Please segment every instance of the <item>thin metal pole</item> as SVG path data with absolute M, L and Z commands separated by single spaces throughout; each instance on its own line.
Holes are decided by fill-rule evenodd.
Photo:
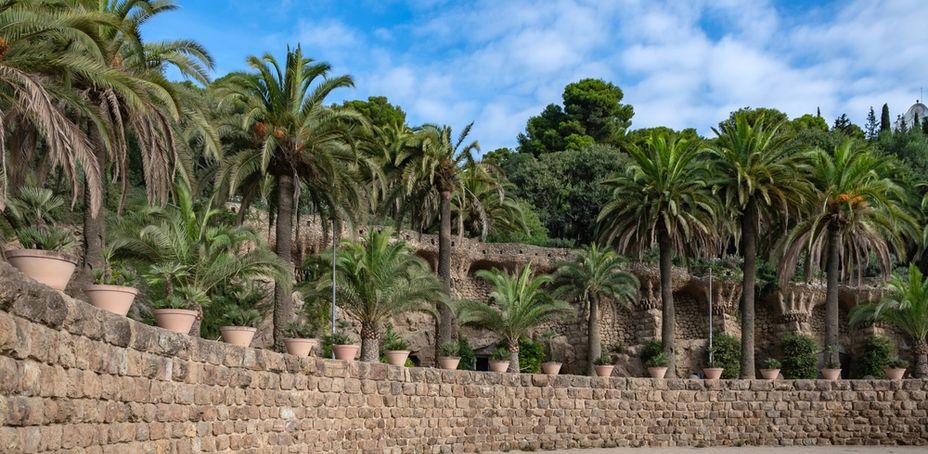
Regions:
M 336 230 L 336 220 L 333 216 L 332 223 L 332 277 L 331 322 L 331 333 L 334 337 L 336 333 L 336 256 L 337 243 Z M 333 359 L 334 357 L 334 350 L 333 352 Z
M 709 278 L 709 298 L 708 302 L 709 310 L 708 318 L 709 322 L 709 366 L 714 368 L 714 357 L 712 348 L 713 346 L 713 275 L 712 262 L 710 259 Z

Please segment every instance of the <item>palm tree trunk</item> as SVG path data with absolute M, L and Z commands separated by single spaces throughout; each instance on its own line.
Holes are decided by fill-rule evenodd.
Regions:
M 293 201 L 293 176 L 287 172 L 277 176 L 277 197 L 276 236 L 275 252 L 284 262 L 288 268 L 292 268 L 292 235 Z M 278 351 L 282 350 L 285 331 L 292 315 L 291 290 L 287 284 L 276 281 L 275 286 L 275 295 L 273 311 L 273 328 L 274 346 Z
M 742 223 L 743 277 L 741 307 L 741 327 L 742 331 L 741 344 L 741 378 L 756 379 L 754 355 L 755 337 L 755 285 L 757 237 L 757 210 L 756 201 L 752 198 L 749 199 L 742 217 Z
M 444 290 L 450 297 L 451 293 L 451 200 L 451 191 L 442 189 L 441 193 L 438 272 Z M 452 340 L 454 336 L 453 315 L 449 306 L 439 303 L 438 310 L 436 345 L 436 357 L 441 345 Z
M 509 373 L 520 373 L 519 354 L 519 345 L 518 340 L 514 341 L 509 341 L 508 345 L 508 349 L 510 353 L 510 362 L 507 371 Z
M 104 217 L 105 207 L 101 206 L 96 214 L 90 209 L 92 189 L 85 177 L 83 200 L 84 204 L 83 217 L 83 235 L 84 249 L 83 268 L 86 272 L 91 273 L 96 270 L 102 271 L 105 265 L 103 255 L 105 232 L 105 221 Z M 96 158 L 101 174 L 104 170 L 104 158 L 100 155 L 105 152 L 101 149 L 97 151 Z M 105 202 L 106 183 L 100 188 Z M 91 133 L 92 138 L 97 136 Z M 91 132 L 95 131 L 91 127 Z M 99 141 L 92 142 L 99 143 Z
M 913 347 L 913 354 L 916 361 L 915 372 L 918 378 L 928 378 L 928 343 L 924 340 L 916 341 Z
M 675 372 L 674 359 L 675 337 L 675 316 L 672 287 L 672 266 L 673 246 L 670 234 L 663 223 L 659 221 L 657 229 L 659 253 L 660 287 L 662 306 L 661 340 L 663 344 L 663 349 L 668 358 L 668 371 L 669 377 L 674 377 Z
M 600 357 L 602 353 L 601 346 L 601 338 L 599 326 L 599 303 L 598 298 L 594 297 L 589 300 L 588 333 L 588 375 L 595 376 L 595 372 L 594 363 L 596 359 Z
M 375 327 L 369 324 L 362 324 L 361 331 L 361 351 L 360 353 L 361 361 L 370 362 L 379 362 L 379 332 Z
M 831 223 L 828 227 L 828 254 L 826 275 L 826 327 L 825 340 L 826 352 L 830 352 L 830 358 L 824 358 L 826 364 L 838 364 L 839 314 L 838 284 L 839 276 L 839 231 L 838 226 Z

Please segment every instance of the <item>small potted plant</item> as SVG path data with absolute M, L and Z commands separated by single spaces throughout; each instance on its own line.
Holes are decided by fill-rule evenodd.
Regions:
M 319 341 L 315 337 L 317 333 L 317 327 L 302 321 L 297 321 L 290 324 L 285 332 L 287 336 L 283 340 L 287 353 L 298 356 L 309 356 L 314 349 L 319 345 Z
M 27 187 L 21 189 L 21 194 L 10 202 L 4 215 L 11 226 L 22 248 L 5 251 L 6 259 L 11 265 L 38 282 L 58 290 L 64 290 L 73 275 L 78 260 L 67 252 L 76 245 L 75 237 L 70 230 L 54 225 L 58 221 L 52 213 L 65 202 L 48 189 Z
M 614 369 L 614 363 L 613 358 L 609 355 L 602 355 L 594 360 L 594 367 L 596 375 L 600 377 L 610 377 Z
M 669 362 L 666 352 L 660 352 L 650 358 L 646 361 L 645 366 L 647 368 L 651 378 L 662 379 L 665 375 L 668 368 Z
M 220 326 L 221 335 L 224 342 L 239 346 L 245 347 L 249 346 L 257 330 L 256 326 L 261 322 L 262 315 L 259 310 L 252 307 L 246 307 L 229 304 L 224 309 L 223 321 L 227 324 Z
M 782 366 L 781 362 L 774 358 L 769 358 L 763 363 L 764 367 L 760 371 L 761 375 L 764 379 L 771 380 L 776 380 L 780 374 L 780 370 Z
M 154 302 L 154 309 L 153 313 L 157 326 L 170 331 L 183 334 L 189 334 L 193 325 L 201 312 L 197 310 L 192 310 L 193 305 L 187 301 L 190 301 L 177 294 L 175 294 Z
M 440 345 L 438 363 L 440 368 L 447 370 L 457 370 L 460 360 L 460 354 L 459 356 L 460 347 L 458 341 L 450 341 Z
M 499 346 L 492 354 L 490 358 L 489 365 L 490 371 L 501 373 L 505 373 L 508 369 L 510 362 L 509 357 L 510 355 L 508 349 Z
M 392 326 L 388 326 L 381 338 L 383 353 L 384 358 L 388 364 L 396 366 L 404 366 L 410 353 L 408 342 L 393 329 Z
M 84 291 L 93 306 L 97 307 L 122 316 L 126 316 L 139 290 L 126 284 L 134 283 L 136 276 L 132 269 L 123 262 L 113 259 L 116 247 L 111 244 L 104 249 L 104 269 L 94 271 L 94 280 L 96 284 L 86 286 Z
M 549 375 L 558 375 L 559 371 L 562 366 L 562 363 L 554 360 L 553 341 L 557 334 L 552 330 L 548 330 L 542 335 L 546 350 L 547 361 L 541 364 L 542 373 Z
M 887 379 L 894 380 L 901 380 L 904 376 L 909 363 L 897 356 L 890 359 L 887 363 L 887 365 L 884 370 Z
M 345 331 L 343 330 L 328 336 L 335 359 L 349 361 L 354 360 L 360 350 L 360 345 L 353 343 L 350 335 Z
M 835 351 L 833 347 L 830 346 L 824 350 L 824 355 L 825 365 L 820 371 L 824 379 L 833 381 L 840 379 L 841 367 L 836 357 Z

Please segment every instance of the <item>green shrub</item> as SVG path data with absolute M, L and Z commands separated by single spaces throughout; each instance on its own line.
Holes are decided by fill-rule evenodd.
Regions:
M 646 363 L 647 361 L 663 352 L 663 346 L 661 340 L 652 340 L 645 343 L 642 348 L 639 355 L 642 363 Z
M 885 337 L 879 336 L 869 336 L 865 341 L 862 347 L 861 355 L 855 359 L 855 378 L 861 378 L 868 375 L 877 378 L 885 378 L 884 368 L 888 366 L 890 361 L 893 357 L 894 349 L 891 340 Z
M 904 369 L 909 367 L 909 363 L 902 359 L 897 356 L 894 356 L 887 361 L 887 367 Z
M 494 361 L 505 361 L 510 359 L 510 353 L 507 348 L 500 346 L 491 354 L 490 359 Z
M 818 377 L 819 372 L 817 366 L 817 362 L 816 353 L 819 349 L 817 342 L 811 337 L 799 335 L 784 336 L 781 340 L 781 348 L 783 352 L 782 368 L 781 372 L 786 379 L 813 379 Z
M 602 355 L 594 360 L 594 365 L 601 366 L 613 365 L 614 361 L 610 355 Z
M 476 369 L 476 354 L 466 338 L 460 338 L 458 341 L 458 356 L 461 357 L 458 369 L 461 370 L 470 370 L 472 371 Z
M 544 360 L 545 356 L 543 344 L 526 337 L 522 337 L 519 341 L 519 360 L 521 373 L 538 373 L 540 370 L 540 365 Z
M 714 336 L 712 351 L 713 351 L 714 367 L 720 368 L 724 369 L 721 377 L 725 379 L 731 379 L 738 378 L 740 374 L 741 360 L 740 340 L 738 337 L 723 334 Z
M 455 341 L 449 341 L 442 344 L 439 348 L 439 355 L 442 357 L 458 357 L 460 348 L 459 346 L 459 342 Z
M 668 367 L 669 361 L 667 354 L 663 352 L 653 356 L 646 361 L 644 365 L 649 368 L 654 367 Z
M 764 365 L 763 369 L 781 369 L 782 367 L 782 363 L 778 360 L 774 358 L 768 358 L 768 359 L 764 361 L 763 366 Z

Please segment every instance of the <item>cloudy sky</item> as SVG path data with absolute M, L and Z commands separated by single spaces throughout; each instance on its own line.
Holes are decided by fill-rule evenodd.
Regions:
M 208 47 L 216 59 L 216 75 L 244 68 L 244 57 L 269 52 L 281 56 L 288 45 L 301 44 L 306 55 L 332 63 L 336 73 L 353 75 L 357 88 L 340 92 L 337 100 L 382 95 L 406 109 L 411 124 L 438 123 L 460 128 L 474 120 L 474 135 L 485 151 L 514 144 L 528 117 L 538 113 L 547 103 L 559 103 L 564 85 L 585 77 L 603 78 L 620 86 L 635 110 L 633 128 L 664 125 L 676 128 L 694 127 L 705 134 L 731 111 L 744 106 L 775 107 L 795 117 L 819 109 L 829 122 L 844 112 L 861 125 L 870 107 L 889 103 L 893 118 L 919 98 L 921 86 L 928 89 L 928 0 L 781 1 L 719 0 L 706 1 L 602 0 L 495 1 L 295 0 L 179 0 L 180 10 L 166 13 L 146 26 L 145 39 L 193 38 Z

